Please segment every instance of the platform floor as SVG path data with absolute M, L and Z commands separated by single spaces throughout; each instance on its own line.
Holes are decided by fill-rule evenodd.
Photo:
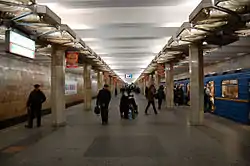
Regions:
M 110 117 L 108 126 L 101 126 L 100 117 L 90 112 L 83 111 L 83 105 L 78 105 L 67 109 L 67 127 L 54 129 L 51 125 L 51 116 L 46 116 L 43 120 L 43 128 L 25 129 L 23 124 L 0 131 L 0 165 L 3 166 L 245 166 L 250 165 L 250 127 L 238 124 L 228 120 L 218 117 L 209 114 L 205 115 L 205 122 L 204 126 L 192 127 L 187 124 L 189 107 L 180 107 L 170 110 L 163 109 L 158 115 L 154 115 L 151 107 L 151 115 L 147 116 L 143 114 L 147 102 L 143 96 L 136 96 L 137 103 L 139 104 L 140 112 L 139 117 L 135 120 L 121 120 L 119 114 L 119 97 L 113 98 L 110 108 Z

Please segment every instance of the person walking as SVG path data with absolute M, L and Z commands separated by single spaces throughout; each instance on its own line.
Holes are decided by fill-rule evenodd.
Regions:
M 99 105 L 101 110 L 102 124 L 104 125 L 108 124 L 108 110 L 109 104 L 111 100 L 111 93 L 109 89 L 108 90 L 109 86 L 106 84 L 105 84 L 103 89 L 99 91 L 97 98 L 96 104 L 98 107 Z
M 148 102 L 145 112 L 146 115 L 148 115 L 147 110 L 148 112 L 148 109 L 150 106 L 152 104 L 154 111 L 155 114 L 159 114 L 158 113 L 155 106 L 155 99 L 154 101 L 156 90 L 154 85 L 151 85 L 148 90 L 148 95 L 147 96 Z
M 164 87 L 165 86 L 161 85 L 158 90 L 157 94 L 158 102 L 158 109 L 161 110 L 162 101 L 165 99 Z
M 115 96 L 119 95 L 118 94 L 118 91 L 116 87 L 115 89 Z
M 43 104 L 46 100 L 46 97 L 42 91 L 40 89 L 40 85 L 36 84 L 35 86 L 34 84 L 34 89 L 30 94 L 26 106 L 27 104 L 28 116 L 28 125 L 24 126 L 28 128 L 33 128 L 33 120 L 36 115 L 37 121 L 37 127 L 40 127 L 41 125 L 41 116 L 42 102 Z
M 145 97 L 148 98 L 148 93 L 149 89 L 146 85 L 145 90 Z
M 124 92 L 122 95 L 121 99 L 120 100 L 120 114 L 121 118 L 128 119 L 129 107 L 129 100 L 127 92 Z

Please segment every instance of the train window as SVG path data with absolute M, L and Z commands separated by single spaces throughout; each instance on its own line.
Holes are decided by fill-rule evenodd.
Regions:
M 233 99 L 238 98 L 238 80 L 226 80 L 222 81 L 222 97 L 227 98 L 231 98 Z

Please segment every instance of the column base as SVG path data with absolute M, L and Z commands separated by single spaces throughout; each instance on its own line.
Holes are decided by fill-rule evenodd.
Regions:
M 166 105 L 165 107 L 168 109 L 172 109 L 176 106 L 172 105 Z
M 52 126 L 53 127 L 57 128 L 64 127 L 67 125 L 67 122 L 64 122 L 60 123 L 53 123 Z
M 84 108 L 84 111 L 92 111 L 92 108 Z
M 191 126 L 195 126 L 193 127 L 198 126 L 204 126 L 204 123 L 202 122 L 198 122 L 188 121 L 188 125 Z

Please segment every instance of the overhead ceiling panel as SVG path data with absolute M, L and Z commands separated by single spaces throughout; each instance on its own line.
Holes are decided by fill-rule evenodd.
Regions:
M 98 1 L 98 8 L 91 2 L 80 2 L 76 0 L 69 1 L 63 0 L 59 3 L 56 0 L 52 5 L 51 1 L 45 0 L 38 0 L 38 2 L 50 5 L 62 18 L 63 22 L 67 24 L 74 29 L 84 42 L 91 47 L 91 49 L 104 59 L 107 64 L 114 70 L 124 76 L 121 77 L 125 80 L 125 74 L 133 73 L 134 77 L 140 76 L 140 74 L 158 54 L 166 44 L 169 38 L 177 29 L 182 22 L 187 21 L 187 16 L 197 4 L 196 0 L 188 0 L 171 1 L 164 2 L 161 0 L 163 5 L 157 5 L 159 0 L 147 2 L 144 0 L 130 0 L 126 1 L 120 0 L 116 1 L 112 0 Z M 90 59 L 95 59 L 95 56 L 89 55 L 85 56 Z M 112 6 L 119 6 L 120 4 L 123 8 L 115 8 Z M 140 4 L 140 7 L 136 7 L 136 4 Z M 160 15 L 165 17 L 157 17 Z M 176 15 L 176 17 L 172 17 L 172 15 Z M 179 44 L 183 44 L 182 40 Z M 134 80 L 126 80 L 130 82 Z M 145 4 L 152 4 L 149 6 Z M 184 10 L 177 10 L 181 8 Z
M 190 15 L 189 17 L 189 21 L 193 24 L 195 28 L 203 29 L 209 31 L 214 31 L 219 29 L 225 25 L 229 24 L 229 20 L 238 19 L 238 18 L 236 15 L 229 11 L 219 8 L 215 6 L 212 0 L 203 0 L 197 7 Z
M 249 7 L 250 5 L 250 1 L 248 0 L 214 0 L 214 2 L 216 5 L 217 6 L 233 11 L 239 14 L 245 14 L 250 12 L 250 8 Z

